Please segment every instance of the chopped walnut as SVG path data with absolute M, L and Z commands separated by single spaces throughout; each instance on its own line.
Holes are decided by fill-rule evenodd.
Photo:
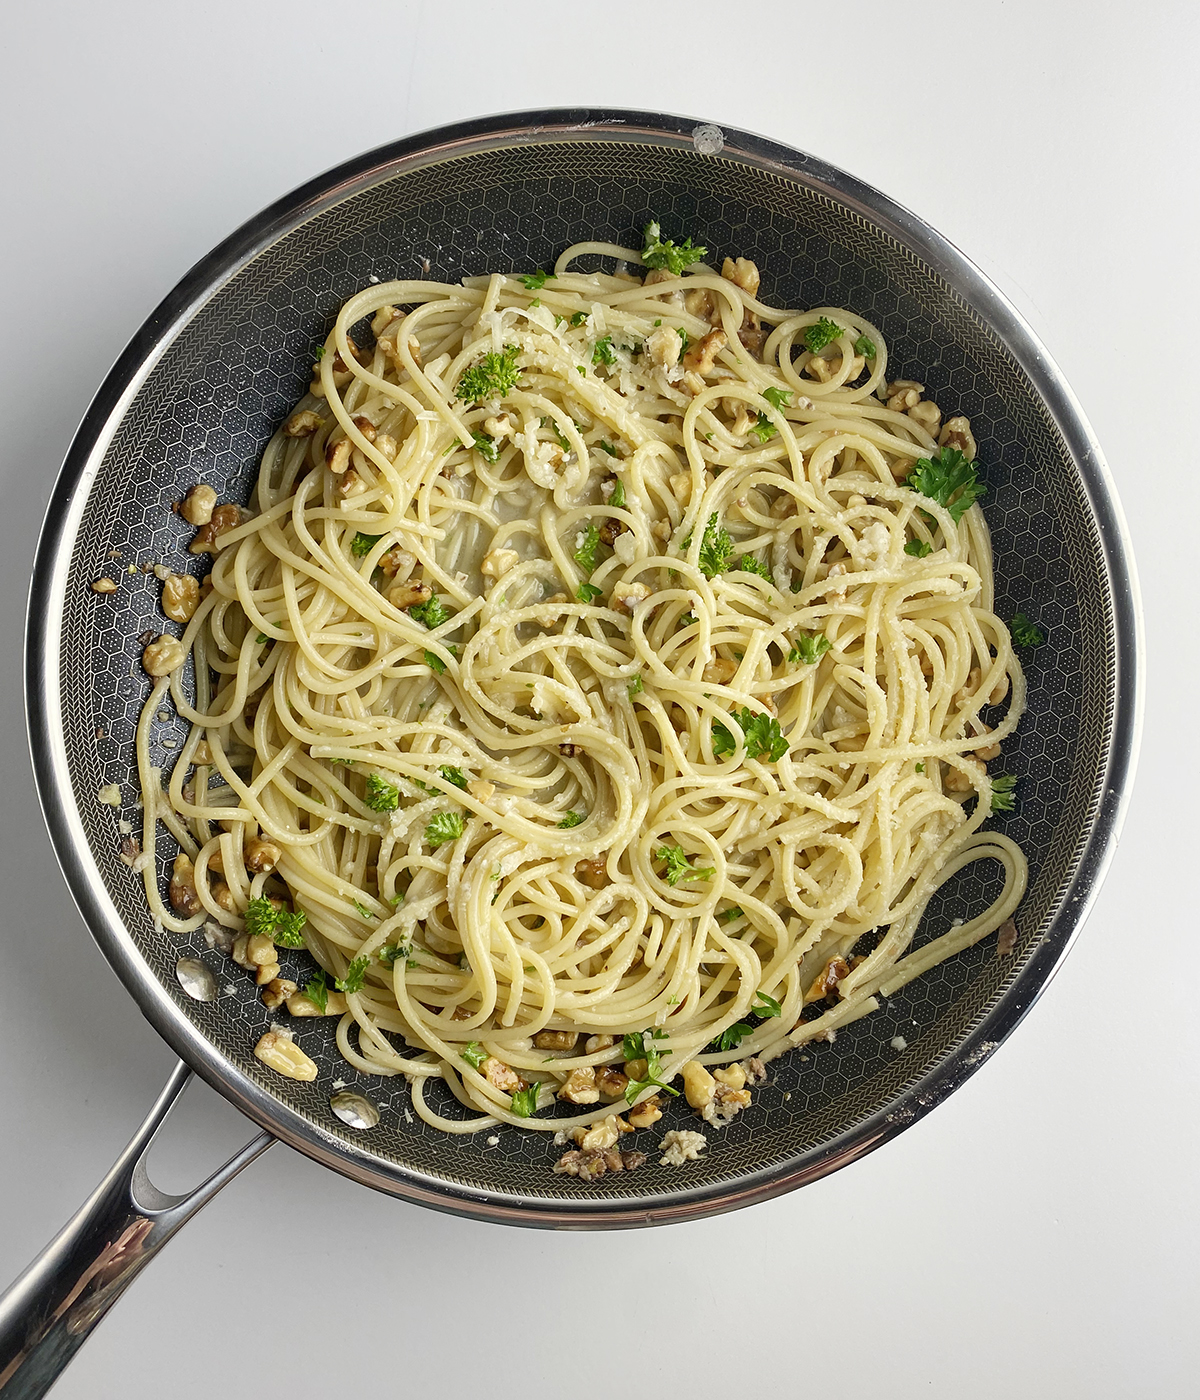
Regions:
M 969 772 L 955 766 L 948 766 L 944 782 L 945 791 L 955 793 L 968 793 L 976 790 L 976 784 L 971 775 L 976 773 L 981 778 L 983 774 L 983 765 L 972 758 L 963 756 L 959 761 Z
M 1014 920 L 1010 918 L 999 927 L 996 949 L 997 956 L 1003 957 L 1011 955 L 1014 950 L 1016 944 L 1018 933 Z
M 938 433 L 941 421 L 941 411 L 939 407 L 930 401 L 922 401 L 908 410 L 908 416 L 923 427 L 931 436 L 936 437 Z
M 523 1088 L 523 1080 L 511 1067 L 494 1057 L 490 1056 L 482 1062 L 480 1071 L 494 1087 L 511 1094 Z
M 505 413 L 487 418 L 484 423 L 484 431 L 492 438 L 496 440 L 506 439 L 515 435 L 515 428 L 509 415 Z
M 263 1004 L 270 1010 L 278 1009 L 290 997 L 297 992 L 297 984 L 292 981 L 276 977 L 263 986 L 260 995 Z
M 700 375 L 706 375 L 712 371 L 717 355 L 726 344 L 727 338 L 723 329 L 715 329 L 690 346 L 684 356 L 683 362 L 685 369 Z
M 376 436 L 376 429 L 373 421 L 364 415 L 357 415 L 351 421 L 368 443 L 374 443 Z
M 585 1043 L 585 1053 L 590 1055 L 612 1047 L 616 1043 L 615 1037 L 605 1034 L 589 1036 Z
M 610 604 L 613 610 L 631 615 L 637 606 L 650 596 L 651 591 L 648 586 L 637 582 L 618 582 L 613 588 L 610 598 Z
M 294 412 L 285 422 L 282 430 L 285 436 L 295 438 L 311 436 L 322 426 L 323 419 L 315 412 L 306 409 Z
M 622 1131 L 629 1131 L 628 1125 L 618 1114 L 611 1114 L 594 1123 L 574 1128 L 572 1135 L 577 1145 L 585 1152 L 605 1149 L 615 1145 Z
M 553 1166 L 554 1173 L 574 1176 L 582 1180 L 592 1180 L 611 1172 L 632 1171 L 644 1164 L 647 1155 L 638 1151 L 620 1152 L 613 1148 L 602 1150 L 582 1151 L 578 1149 L 568 1150 Z
M 656 1094 L 638 1104 L 625 1115 L 632 1128 L 639 1129 L 647 1128 L 662 1117 L 660 1097 Z
M 497 786 L 492 782 L 484 780 L 473 780 L 467 783 L 467 792 L 478 800 L 484 802 L 488 801 L 494 794 Z
M 221 547 L 220 536 L 241 524 L 241 509 L 235 504 L 226 504 L 218 507 L 212 513 L 210 520 L 201 526 L 188 547 L 191 554 L 205 553 L 216 554 Z
M 574 1049 L 578 1039 L 578 1033 L 573 1031 L 547 1031 L 538 1032 L 533 1038 L 534 1046 L 540 1049 L 567 1051 Z
M 387 601 L 396 607 L 403 610 L 427 601 L 432 597 L 433 591 L 429 584 L 410 580 L 395 585 L 387 591 Z
M 183 665 L 187 654 L 185 648 L 179 640 L 169 635 L 163 634 L 145 646 L 142 656 L 142 665 L 147 674 L 156 679 L 169 675 Z
M 247 841 L 244 850 L 244 863 L 247 870 L 254 874 L 267 873 L 273 870 L 282 856 L 282 848 L 274 842 L 256 837 Z
M 1002 751 L 1000 742 L 993 742 L 975 750 L 976 757 L 988 761 L 1000 757 Z M 981 726 L 985 733 L 991 733 L 991 727 L 985 724 Z
M 744 1087 L 746 1082 L 746 1074 L 741 1064 L 737 1063 L 732 1064 L 712 1071 L 713 1077 L 722 1084 L 729 1088 L 740 1089 Z
M 723 1083 L 717 1082 L 714 1097 L 699 1112 L 706 1122 L 715 1123 L 728 1121 L 750 1104 L 752 1099 L 750 1091 L 744 1088 L 732 1088 Z
M 761 281 L 759 270 L 753 261 L 740 257 L 735 260 L 725 256 L 721 270 L 721 277 L 732 282 L 752 297 L 757 296 Z
M 377 338 L 381 336 L 394 319 L 403 316 L 398 308 L 390 304 L 386 304 L 377 310 L 372 320 L 371 327 L 372 332 Z
M 619 537 L 628 529 L 624 522 L 614 517 L 609 517 L 601 525 L 598 530 L 600 541 L 611 548 Z
M 601 855 L 576 862 L 575 876 L 592 889 L 601 889 L 608 885 L 609 881 L 607 870 L 607 855 Z
M 645 348 L 652 364 L 666 370 L 673 368 L 679 361 L 683 342 L 676 328 L 664 325 L 657 328 L 646 339 Z
M 352 445 L 348 439 L 342 438 L 335 442 L 331 441 L 326 444 L 324 458 L 326 467 L 335 475 L 340 475 L 346 472 L 350 465 Z
M 91 585 L 92 591 L 99 594 L 110 594 L 116 592 L 119 586 L 116 580 L 105 576 L 101 576 L 94 580 Z
M 684 306 L 687 313 L 701 320 L 711 322 L 716 312 L 716 303 L 713 295 L 709 290 L 694 288 L 685 292 L 684 299 Z
M 829 959 L 823 969 L 813 981 L 804 997 L 805 1004 L 821 1000 L 835 990 L 838 983 L 848 975 L 850 970 L 846 961 L 840 955 Z
M 766 1078 L 766 1068 L 762 1060 L 757 1057 L 752 1057 L 740 1063 L 745 1077 L 745 1082 L 751 1084 L 762 1083 Z
M 713 1099 L 716 1091 L 716 1083 L 713 1076 L 705 1067 L 694 1061 L 690 1061 L 683 1067 L 682 1077 L 686 1099 L 691 1107 L 702 1111 Z
M 905 412 L 920 403 L 924 390 L 924 385 L 916 381 L 896 380 L 886 385 L 887 407 L 897 411 Z
M 629 1080 L 627 1075 L 609 1066 L 598 1066 L 595 1071 L 595 1083 L 600 1096 L 607 1101 L 614 1101 L 624 1096 Z
M 716 657 L 705 666 L 702 676 L 703 681 L 719 684 L 725 684 L 732 680 L 737 670 L 737 662 L 726 658 Z
M 584 752 L 583 747 L 573 743 L 568 742 L 558 744 L 558 749 L 560 754 L 566 757 L 578 757 Z
M 166 616 L 182 624 L 186 624 L 196 612 L 200 599 L 200 590 L 199 581 L 192 575 L 171 573 L 164 582 L 162 592 L 162 607 Z
M 189 488 L 178 508 L 182 518 L 190 524 L 197 526 L 206 525 L 211 520 L 217 500 L 217 493 L 210 485 L 198 483 Z
M 520 556 L 516 550 L 504 548 L 489 551 L 484 557 L 481 566 L 481 573 L 486 577 L 498 579 L 516 567 L 520 560 Z
M 202 908 L 195 884 L 193 863 L 187 855 L 180 853 L 174 860 L 172 875 L 168 890 L 168 898 L 173 910 L 185 917 L 191 917 L 200 912 Z
M 586 1066 L 577 1068 L 571 1072 L 558 1091 L 558 1098 L 577 1104 L 588 1104 L 598 1102 L 600 1097 L 599 1091 L 595 1085 L 595 1069 Z
M 960 451 L 968 461 L 974 461 L 976 454 L 976 441 L 971 431 L 969 419 L 963 416 L 954 416 L 946 421 L 938 437 L 939 445 L 954 448 Z

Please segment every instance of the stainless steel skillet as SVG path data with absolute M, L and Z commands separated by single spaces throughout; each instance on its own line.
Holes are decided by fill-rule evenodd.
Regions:
M 1019 315 L 977 269 L 922 221 L 844 173 L 762 138 L 657 114 L 584 110 L 497 116 L 406 139 L 342 165 L 265 210 L 190 272 L 133 339 L 89 408 L 53 493 L 37 557 L 28 618 L 27 683 L 31 742 L 40 797 L 66 879 L 95 938 L 147 1017 L 185 1062 L 265 1130 L 206 1184 L 184 1197 L 163 1197 L 147 1181 L 143 1150 L 190 1073 L 181 1064 L 149 1119 L 97 1194 L 0 1305 L 0 1389 L 7 1395 L 41 1395 L 99 1317 L 174 1230 L 276 1137 L 368 1185 L 419 1203 L 495 1221 L 558 1228 L 623 1227 L 689 1219 L 764 1199 L 815 1179 L 876 1147 L 951 1093 L 1017 1024 L 1061 960 L 1095 894 L 1116 840 L 1131 775 L 1140 718 L 1138 601 L 1122 520 L 1096 443 L 1060 375 Z M 428 274 L 445 280 L 499 266 L 533 270 L 582 237 L 628 243 L 649 218 L 763 268 L 766 297 L 782 305 L 853 305 L 887 334 L 895 373 L 920 378 L 944 410 L 968 414 L 979 441 L 997 562 L 998 611 L 1033 615 L 1050 639 L 1029 658 L 1030 707 L 1009 758 L 1020 779 L 1020 806 L 1005 827 L 1030 853 L 1033 874 L 1014 955 L 999 960 L 990 941 L 942 966 L 834 1042 L 778 1062 L 752 1109 L 712 1138 L 706 1158 L 680 1169 L 655 1165 L 585 1186 L 549 1172 L 555 1153 L 547 1138 L 501 1129 L 478 1138 L 445 1138 L 410 1114 L 404 1084 L 358 1076 L 336 1054 L 330 1025 L 305 1023 L 299 1039 L 320 1070 L 307 1086 L 274 1077 L 250 1053 L 271 1015 L 199 935 L 179 938 L 155 932 L 135 875 L 121 859 L 120 818 L 134 819 L 133 727 L 145 693 L 138 635 L 162 626 L 153 574 L 124 574 L 117 594 L 94 595 L 89 583 L 118 564 L 186 563 L 186 528 L 169 508 L 196 479 L 244 499 L 262 446 L 307 381 L 312 348 L 347 295 L 370 279 Z M 931 934 L 987 897 L 987 872 L 974 870 L 946 890 L 925 920 Z M 169 767 L 184 729 L 168 712 L 155 731 L 156 763 Z M 119 811 L 97 797 L 112 782 L 121 786 Z

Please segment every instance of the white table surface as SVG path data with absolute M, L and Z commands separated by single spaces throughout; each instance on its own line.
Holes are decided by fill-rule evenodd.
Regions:
M 173 1062 L 94 948 L 60 878 L 34 798 L 25 748 L 19 658 L 32 546 L 54 475 L 92 391 L 139 322 L 196 259 L 264 204 L 342 158 L 410 132 L 489 111 L 571 104 L 659 107 L 759 131 L 843 166 L 927 217 L 1001 285 L 1052 349 L 1103 443 L 1131 525 L 1144 593 L 1150 667 L 1140 776 L 1111 876 L 1074 952 L 1017 1034 L 950 1101 L 877 1154 L 795 1195 L 720 1219 L 654 1231 L 568 1236 L 468 1223 L 377 1196 L 279 1145 L 227 1189 L 131 1288 L 54 1392 L 68 1397 L 313 1397 L 356 1390 L 427 1397 L 646 1394 L 945 1398 L 1188 1397 L 1200 1394 L 1196 958 L 1196 628 L 1197 216 L 1194 4 L 1011 0 L 1007 3 L 663 4 L 289 3 L 63 2 L 9 7 L 5 18 L 4 269 L 0 667 L 3 1127 L 0 1137 L 0 1284 L 25 1265 L 100 1178 L 153 1098 Z M 246 1123 L 208 1088 L 194 1088 L 154 1163 L 164 1186 L 185 1187 L 246 1133 Z

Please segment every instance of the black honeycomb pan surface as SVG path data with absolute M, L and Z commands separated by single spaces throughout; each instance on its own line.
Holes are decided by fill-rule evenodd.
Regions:
M 261 250 L 208 297 L 165 348 L 129 403 L 88 492 L 66 579 L 59 664 L 69 779 L 98 875 L 155 979 L 207 1039 L 249 1080 L 348 1149 L 463 1192 L 498 1192 L 557 1203 L 582 1196 L 615 1198 L 708 1189 L 823 1151 L 856 1126 L 896 1105 L 979 1026 L 1005 995 L 1050 928 L 1095 819 L 1110 737 L 1115 681 L 1112 602 L 1087 496 L 1055 421 L 1001 340 L 946 282 L 885 230 L 818 187 L 723 155 L 700 157 L 685 147 L 583 136 L 568 143 L 477 150 L 395 173 L 320 210 Z M 284 1082 L 256 1062 L 250 1049 L 271 1019 L 248 979 L 196 936 L 155 934 L 137 876 L 118 859 L 120 815 L 139 825 L 132 737 L 149 684 L 139 665 L 142 632 L 166 630 L 153 575 L 123 575 L 118 594 L 98 597 L 88 585 L 101 572 L 156 561 L 199 572 L 186 547 L 190 532 L 170 508 L 196 480 L 244 501 L 264 444 L 305 388 L 313 344 L 324 336 L 341 301 L 371 280 L 424 276 L 449 281 L 482 271 L 545 268 L 565 245 L 585 238 L 630 244 L 651 217 L 707 246 L 712 256 L 749 256 L 763 269 L 763 298 L 779 306 L 849 306 L 874 321 L 888 341 L 890 374 L 921 380 L 944 412 L 970 416 L 989 493 L 983 503 L 995 544 L 997 611 L 1005 618 L 1024 610 L 1046 630 L 1048 644 L 1027 656 L 1029 711 L 1004 757 L 1019 780 L 1019 809 L 995 823 L 1024 846 L 1032 866 L 1014 957 L 998 960 L 992 939 L 940 966 L 829 1044 L 804 1048 L 775 1063 L 751 1108 L 724 1129 L 710 1129 L 708 1155 L 682 1171 L 656 1165 L 585 1186 L 549 1172 L 556 1150 L 547 1137 L 501 1127 L 473 1137 L 448 1137 L 426 1127 L 412 1110 L 404 1081 L 357 1075 L 335 1052 L 332 1022 L 298 1022 L 298 1041 L 320 1067 L 314 1084 Z M 926 915 L 921 938 L 933 936 L 986 902 L 995 874 L 979 863 L 941 893 Z M 380 1125 L 365 1136 L 341 1125 L 328 1110 L 329 1095 L 342 1082 L 360 1088 L 382 1108 Z M 181 992 L 173 968 L 186 953 L 214 966 L 222 992 L 212 1004 L 196 1004 Z M 154 762 L 169 769 L 185 730 L 170 714 L 154 728 Z M 666 1127 L 698 1125 L 677 1102 L 657 1128 L 630 1141 L 649 1150 Z M 99 787 L 121 784 L 120 813 L 96 801 Z M 305 977 L 304 955 L 288 954 L 283 975 Z M 160 880 L 174 850 L 161 842 Z

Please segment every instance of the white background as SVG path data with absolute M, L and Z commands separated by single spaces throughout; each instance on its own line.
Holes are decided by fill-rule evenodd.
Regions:
M 1065 967 L 1012 1040 L 946 1105 L 874 1156 L 793 1196 L 718 1220 L 648 1232 L 562 1236 L 468 1223 L 379 1197 L 277 1145 L 187 1228 L 109 1316 L 55 1392 L 68 1397 L 306 1397 L 355 1391 L 431 1397 L 641 1393 L 963 1400 L 1196 1396 L 1200 1297 L 1196 853 L 1196 369 L 1200 314 L 1196 272 L 1197 12 L 1193 3 L 1048 0 L 814 3 L 390 4 L 343 0 L 42 3 L 6 12 L 4 168 L 0 603 L 0 882 L 0 1041 L 4 1063 L 0 1171 L 0 1284 L 23 1266 L 91 1189 L 150 1104 L 173 1060 L 103 963 L 68 898 L 35 806 L 24 741 L 18 657 L 32 546 L 54 475 L 88 399 L 129 335 L 195 259 L 262 206 L 338 160 L 413 131 L 491 111 L 571 103 L 656 107 L 759 131 L 845 167 L 922 214 L 977 261 L 1013 299 L 1057 357 L 1103 442 L 1131 524 L 1145 598 L 1149 688 L 1140 776 L 1121 847 L 1101 899 Z M 210 1090 L 192 1089 L 156 1163 L 167 1187 L 189 1185 L 246 1127 Z

